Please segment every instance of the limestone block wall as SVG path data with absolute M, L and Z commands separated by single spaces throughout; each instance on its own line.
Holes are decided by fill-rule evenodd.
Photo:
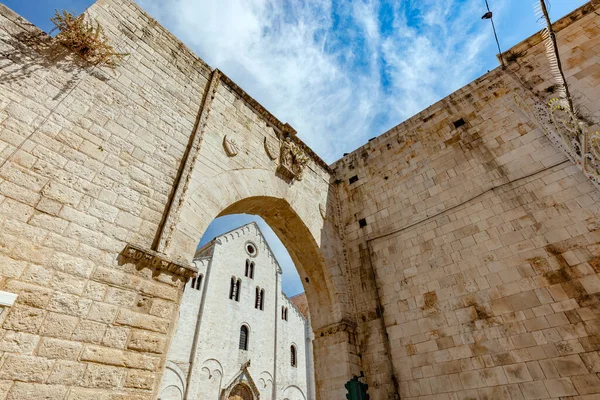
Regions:
M 502 398 L 515 399 L 568 397 L 591 399 L 599 394 L 600 270 L 597 265 L 599 236 L 600 198 L 597 188 L 543 135 L 514 102 L 514 93 L 545 101 L 551 94 L 545 91 L 553 83 L 543 61 L 544 45 L 532 39 L 525 47 L 527 52 L 505 71 L 497 68 L 341 159 L 335 167 L 357 314 L 359 347 L 368 382 L 378 395 L 374 398 L 392 398 L 397 394 L 406 399 Z M 567 75 L 578 104 L 588 117 L 594 130 L 599 109 L 597 99 L 600 76 L 594 73 L 600 49 L 597 32 L 600 17 L 591 3 L 584 12 L 578 11 L 564 20 L 558 33 L 559 47 L 567 60 Z M 396 389 L 390 389 L 386 375 L 393 374 Z M 389 361 L 392 368 L 377 368 Z
M 337 201 L 330 185 L 330 168 L 297 138 L 293 140 L 310 157 L 302 180 L 288 182 L 276 174 L 277 162 L 272 160 L 264 144 L 278 152 L 277 136 L 292 131 L 219 71 L 212 70 L 130 0 L 100 0 L 87 11 L 88 17 L 100 22 L 117 50 L 130 53 L 114 71 L 85 65 L 65 48 L 55 46 L 38 30 L 6 8 L 1 6 L 2 60 L 0 102 L 0 258 L 1 289 L 19 294 L 18 304 L 3 313 L 4 357 L 0 370 L 1 389 L 11 398 L 35 397 L 42 392 L 50 398 L 121 396 L 154 398 L 163 369 L 175 380 L 181 368 L 164 360 L 177 318 L 177 309 L 188 270 L 179 266 L 191 263 L 195 245 L 212 219 L 221 214 L 244 212 L 262 215 L 286 243 L 303 277 L 319 334 L 317 341 L 318 396 L 329 399 L 343 393 L 343 384 L 360 369 L 353 336 L 352 305 L 347 289 L 346 267 L 339 229 Z M 238 154 L 228 155 L 224 141 L 235 140 Z
M 114 72 L 81 65 L 71 54 L 48 43 L 35 27 L 0 5 L 1 66 L 0 77 L 0 273 L 2 290 L 18 294 L 17 304 L 4 311 L 0 334 L 0 397 L 14 399 L 37 398 L 152 398 L 164 363 L 170 335 L 176 317 L 182 281 L 172 273 L 144 267 L 120 255 L 128 242 L 149 247 L 153 240 L 198 111 L 209 69 L 131 2 L 102 0 L 87 10 L 90 16 L 99 20 L 118 49 L 131 53 Z

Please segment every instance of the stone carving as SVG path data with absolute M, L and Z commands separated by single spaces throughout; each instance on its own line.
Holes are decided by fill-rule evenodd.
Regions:
M 276 160 L 278 156 L 277 149 L 277 147 L 273 145 L 274 144 L 270 142 L 266 136 L 264 138 L 264 147 L 266 152 L 268 156 L 271 160 Z
M 354 322 L 347 320 L 342 320 L 342 321 L 326 326 L 315 331 L 315 337 L 325 337 L 340 332 L 347 332 L 351 334 L 356 334 L 356 325 Z
M 517 92 L 514 96 L 515 102 L 524 112 L 563 153 L 582 170 L 584 174 L 596 184 L 600 186 L 600 133 L 588 132 L 587 125 L 579 118 L 571 97 L 569 87 L 564 75 L 557 47 L 556 37 L 550 20 L 548 16 L 545 3 L 541 1 L 534 6 L 538 19 L 542 26 L 542 35 L 546 49 L 546 53 L 555 82 L 556 92 L 559 97 L 551 99 L 549 103 L 545 105 L 539 101 L 535 101 L 532 108 Z
M 152 250 L 143 248 L 133 244 L 127 244 L 122 253 L 123 256 L 135 261 L 140 264 L 161 270 L 170 272 L 177 275 L 181 276 L 186 279 L 196 277 L 198 271 L 196 267 L 171 260 L 162 254 Z
M 585 175 L 595 183 L 600 185 L 600 132 L 591 133 L 586 130 L 586 124 L 580 120 L 575 114 L 571 112 L 563 99 L 552 99 L 547 106 L 537 100 L 532 107 L 519 93 L 515 93 L 513 97 L 515 102 L 525 114 L 550 140 L 556 146 L 574 163 L 580 168 Z
M 278 168 L 278 172 L 287 179 L 291 180 L 295 179 L 299 181 L 303 179 L 303 171 L 309 160 L 303 149 L 297 144 L 293 142 L 291 136 L 287 135 L 281 142 L 280 155 L 280 164 Z
M 227 155 L 230 157 L 233 157 L 237 155 L 239 151 L 239 148 L 237 144 L 234 139 L 230 138 L 228 138 L 225 134 L 223 141 L 223 146 Z

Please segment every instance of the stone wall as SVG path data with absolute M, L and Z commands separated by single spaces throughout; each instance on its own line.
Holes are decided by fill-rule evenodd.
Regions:
M 600 197 L 597 188 L 542 133 L 515 102 L 515 93 L 530 102 L 549 100 L 553 85 L 543 44 L 534 36 L 511 51 L 521 55 L 505 69 L 492 71 L 348 155 L 335 164 L 359 328 L 358 338 L 367 379 L 379 398 L 393 398 L 396 391 L 405 399 L 517 399 L 566 397 L 593 398 L 600 393 L 600 315 L 599 242 Z M 590 130 L 598 130 L 600 15 L 590 4 L 557 24 L 559 46 L 577 106 L 591 125 Z M 391 362 L 391 368 L 377 368 Z
M 279 121 L 226 76 L 208 66 L 130 0 L 100 0 L 87 10 L 87 15 L 101 24 L 118 51 L 129 53 L 114 71 L 90 66 L 6 8 L 0 7 L 2 66 L 0 81 L 0 258 L 1 289 L 18 294 L 17 304 L 2 313 L 0 390 L 10 398 L 38 397 L 42 392 L 48 398 L 155 398 L 176 320 L 183 286 L 196 269 L 190 264 L 196 245 L 208 224 L 217 216 L 238 211 L 262 215 L 282 238 L 302 274 L 310 302 L 315 306 L 314 327 L 321 330 L 318 363 L 321 399 L 335 397 L 352 374 L 359 374 L 357 351 L 348 334 L 352 312 L 345 278 L 343 251 L 336 223 L 336 204 L 330 184 L 330 168 L 295 136 L 293 128 Z M 279 146 L 285 135 L 308 158 L 301 180 L 280 175 Z M 338 352 L 344 353 L 345 362 L 339 362 Z
M 0 269 L 2 289 L 18 294 L 17 302 L 3 317 L 0 346 L 2 353 L 0 396 L 12 399 L 37 398 L 149 398 L 158 383 L 181 292 L 182 276 L 134 261 L 121 255 L 128 242 L 149 247 L 153 240 L 194 123 L 210 70 L 174 40 L 163 40 L 161 46 L 154 45 L 159 38 L 171 38 L 167 32 L 129 2 L 100 1 L 89 9 L 90 16 L 101 21 L 118 49 L 131 53 L 115 72 L 82 65 L 77 57 L 49 42 L 43 33 L 0 5 L 2 64 L 0 83 Z
M 554 396 L 598 396 L 599 353 L 598 190 L 560 151 L 556 150 L 515 101 L 515 93 L 528 104 L 552 97 L 552 80 L 538 35 L 515 47 L 507 70 L 495 69 L 328 167 L 294 135 L 293 128 L 277 119 L 221 72 L 210 68 L 130 0 L 99 0 L 86 13 L 101 23 L 119 51 L 130 53 L 114 71 L 88 65 L 0 5 L 0 290 L 17 294 L 17 301 L 0 315 L 0 398 L 84 399 L 155 398 L 162 372 L 177 368 L 164 360 L 174 329 L 183 286 L 196 269 L 190 264 L 198 241 L 209 223 L 217 216 L 243 212 L 261 215 L 285 243 L 304 283 L 314 331 L 316 398 L 343 399 L 345 382 L 364 371 L 372 398 L 542 398 Z M 600 46 L 598 5 L 589 4 L 556 24 L 567 76 L 583 119 L 597 131 Z M 307 159 L 302 179 L 281 175 L 280 147 L 286 135 Z

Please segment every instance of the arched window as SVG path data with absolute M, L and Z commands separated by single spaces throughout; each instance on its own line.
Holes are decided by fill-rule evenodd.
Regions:
M 248 277 L 250 276 L 250 262 L 247 258 L 245 265 L 245 276 Z
M 249 277 L 252 279 L 254 279 L 254 271 L 255 263 L 253 262 L 250 263 L 250 268 Z
M 230 288 L 229 299 L 234 299 L 236 295 L 236 282 L 235 277 L 232 277 L 231 280 L 230 284 Z
M 238 278 L 236 283 L 235 292 L 235 299 L 238 303 L 239 302 L 241 289 L 241 279 Z
M 287 322 L 288 320 L 288 309 L 286 306 L 285 310 L 284 315 L 285 318 L 284 318 Z
M 255 306 L 256 310 L 257 309 L 260 307 L 261 301 L 261 291 L 259 287 L 257 285 L 256 289 Z
M 260 309 L 261 311 L 264 310 L 264 304 L 265 290 L 263 289 L 261 289 L 260 294 Z
M 239 348 L 241 350 L 248 350 L 249 331 L 247 327 L 243 324 L 240 329 Z
M 200 273 L 197 277 L 193 278 L 192 277 L 191 286 L 193 289 L 200 290 L 201 288 L 202 281 L 203 279 L 203 275 L 201 274 Z
M 290 348 L 291 364 L 292 367 L 297 367 L 297 359 L 296 348 L 293 344 Z
M 284 306 L 282 306 L 282 319 L 287 321 L 288 319 L 288 308 Z

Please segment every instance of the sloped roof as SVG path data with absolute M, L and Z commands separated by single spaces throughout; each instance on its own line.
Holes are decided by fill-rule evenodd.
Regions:
M 309 318 L 309 309 L 306 295 L 304 292 L 289 298 L 290 302 L 292 302 L 299 312 L 308 320 Z

